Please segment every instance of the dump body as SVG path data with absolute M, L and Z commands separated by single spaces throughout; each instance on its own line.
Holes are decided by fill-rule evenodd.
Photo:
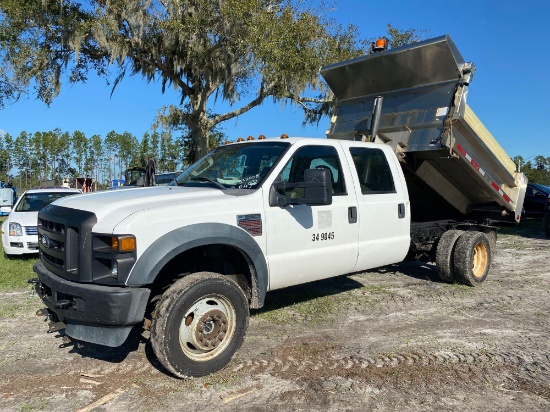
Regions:
M 523 174 L 516 171 L 514 163 L 466 103 L 469 85 L 475 70 L 474 64 L 465 62 L 449 35 L 323 67 L 321 73 L 336 96 L 338 103 L 327 134 L 329 138 L 373 141 L 391 145 L 399 158 L 406 176 L 414 221 L 425 221 L 438 219 L 483 220 L 494 222 L 519 222 L 527 181 Z

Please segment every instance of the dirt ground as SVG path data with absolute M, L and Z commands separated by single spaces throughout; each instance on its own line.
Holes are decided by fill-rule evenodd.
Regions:
M 412 262 L 269 293 L 265 308 L 253 314 L 243 348 L 225 370 L 204 378 L 181 380 L 169 376 L 155 359 L 145 333 L 137 329 L 123 348 L 107 349 L 93 345 L 63 346 L 59 332 L 47 333 L 47 322 L 33 314 L 41 306 L 38 298 L 25 291 L 0 294 L 2 333 L 0 340 L 0 411 L 54 410 L 59 411 L 170 411 L 193 410 L 226 411 L 301 411 L 449 411 L 453 410 L 522 411 L 550 410 L 550 324 L 548 317 L 550 306 L 550 239 L 545 238 L 539 221 L 527 221 L 518 228 L 500 233 L 495 260 L 486 284 L 476 288 L 438 282 L 434 265 Z

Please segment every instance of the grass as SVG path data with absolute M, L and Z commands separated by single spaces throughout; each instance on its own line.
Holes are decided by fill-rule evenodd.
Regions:
M 310 283 L 291 287 L 271 292 L 267 295 L 264 307 L 252 314 L 253 318 L 278 325 L 295 324 L 306 322 L 310 324 L 321 324 L 338 316 L 360 299 L 363 305 L 371 305 L 386 297 L 392 298 L 393 292 L 389 286 L 383 285 L 363 285 L 346 277 L 342 277 L 317 281 Z
M 38 259 L 38 255 L 32 255 L 29 257 L 22 257 L 6 258 L 2 252 L 0 255 L 0 291 L 12 291 L 24 289 L 28 285 L 27 280 L 36 277 L 32 269 L 33 265 Z M 3 215 L 0 219 L 0 225 L 7 218 Z
M 327 320 L 327 316 L 337 316 L 345 304 L 334 296 L 309 296 L 300 296 L 300 300 L 280 307 L 280 303 L 275 306 L 279 306 L 273 309 L 269 308 L 269 300 L 267 307 L 263 310 L 256 312 L 253 317 L 273 323 L 281 325 L 290 323 L 293 324 L 301 322 L 304 320 L 317 324 Z M 281 300 L 288 300 L 283 297 Z

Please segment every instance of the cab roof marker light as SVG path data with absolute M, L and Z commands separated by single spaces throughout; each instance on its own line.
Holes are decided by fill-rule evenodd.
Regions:
M 237 142 L 241 142 L 245 141 L 244 138 L 240 137 L 237 139 Z
M 279 137 L 282 139 L 287 139 L 290 137 L 286 134 L 284 133 Z
M 246 140 L 249 141 L 254 140 L 254 137 L 252 136 L 248 136 Z

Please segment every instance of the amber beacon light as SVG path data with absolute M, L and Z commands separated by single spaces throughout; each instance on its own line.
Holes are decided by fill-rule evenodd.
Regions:
M 383 38 L 379 38 L 379 39 L 372 43 L 371 52 L 379 52 L 387 50 L 388 46 L 388 42 L 387 40 Z

